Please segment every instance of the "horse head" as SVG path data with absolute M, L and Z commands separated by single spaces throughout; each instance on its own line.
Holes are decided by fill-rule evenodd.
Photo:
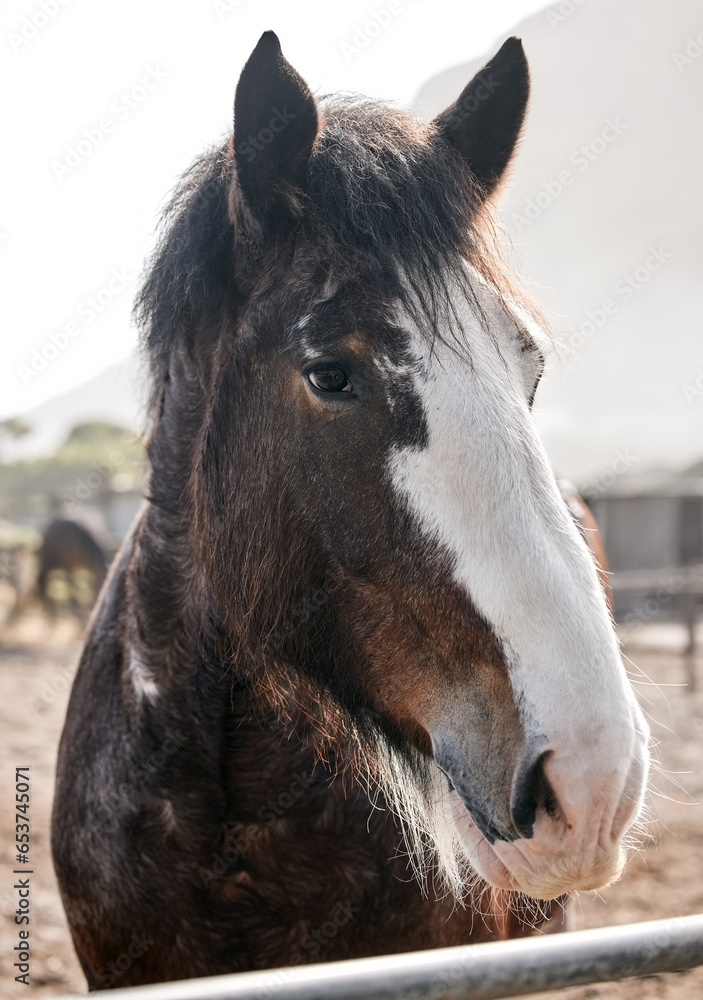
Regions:
M 238 671 L 285 706 L 295 699 L 323 742 L 346 748 L 397 806 L 418 856 L 431 847 L 458 894 L 469 864 L 492 885 L 548 900 L 570 890 L 599 888 L 620 875 L 626 837 L 640 810 L 647 776 L 647 726 L 632 692 L 592 558 L 561 497 L 530 413 L 547 342 L 536 310 L 512 283 L 496 252 L 490 211 L 518 141 L 530 88 L 522 44 L 511 38 L 444 113 L 428 124 L 372 101 L 315 98 L 267 31 L 244 67 L 236 94 L 233 139 L 192 174 L 172 213 L 171 240 L 190 246 L 177 266 L 166 253 L 141 301 L 158 313 L 159 289 L 180 295 L 167 351 L 151 333 L 161 412 L 178 423 L 193 460 L 186 482 L 203 579 Z M 155 466 L 164 459 L 158 427 L 151 450 Z

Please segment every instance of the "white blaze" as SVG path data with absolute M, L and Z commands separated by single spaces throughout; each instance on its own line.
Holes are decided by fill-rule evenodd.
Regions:
M 514 691 L 529 735 L 544 736 L 559 768 L 555 791 L 578 807 L 599 780 L 613 791 L 607 810 L 611 820 L 631 770 L 645 771 L 647 728 L 628 682 L 592 558 L 563 501 L 529 410 L 518 328 L 486 288 L 478 288 L 491 332 L 467 304 L 462 318 L 470 362 L 462 361 L 439 341 L 431 352 L 419 332 L 412 338 L 423 372 L 415 378 L 430 434 L 426 449 L 398 449 L 390 460 L 394 488 L 405 498 L 423 530 L 453 556 L 454 576 L 504 645 Z

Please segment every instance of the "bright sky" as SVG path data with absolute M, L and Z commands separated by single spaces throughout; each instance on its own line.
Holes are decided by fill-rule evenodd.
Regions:
M 5 149 L 0 217 L 1 318 L 0 417 L 17 415 L 84 382 L 129 353 L 136 339 L 128 317 L 142 263 L 150 245 L 159 207 L 180 173 L 208 144 L 220 141 L 230 126 L 234 90 L 240 70 L 264 29 L 277 31 L 285 54 L 316 92 L 351 90 L 407 104 L 430 76 L 447 67 L 490 52 L 524 18 L 545 6 L 543 0 L 379 0 L 375 3 L 292 0 L 5 0 L 0 11 L 0 83 L 3 95 L 2 127 Z

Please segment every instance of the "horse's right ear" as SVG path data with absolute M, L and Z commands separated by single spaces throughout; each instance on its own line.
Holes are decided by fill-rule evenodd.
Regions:
M 278 38 L 274 32 L 268 30 L 262 36 L 243 69 L 236 91 L 234 109 L 234 154 L 240 193 L 252 216 L 260 222 L 265 232 L 280 230 L 301 214 L 309 160 L 319 126 L 316 102 L 307 85 L 283 56 Z

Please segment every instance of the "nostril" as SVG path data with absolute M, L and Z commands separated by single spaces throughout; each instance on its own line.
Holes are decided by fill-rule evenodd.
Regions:
M 558 811 L 558 803 L 554 792 L 544 772 L 544 762 L 548 754 L 543 752 L 537 757 L 531 756 L 526 758 L 516 771 L 511 796 L 511 816 L 514 827 L 520 836 L 527 839 L 532 838 L 534 823 L 538 810 L 543 810 L 550 816 L 555 817 Z

